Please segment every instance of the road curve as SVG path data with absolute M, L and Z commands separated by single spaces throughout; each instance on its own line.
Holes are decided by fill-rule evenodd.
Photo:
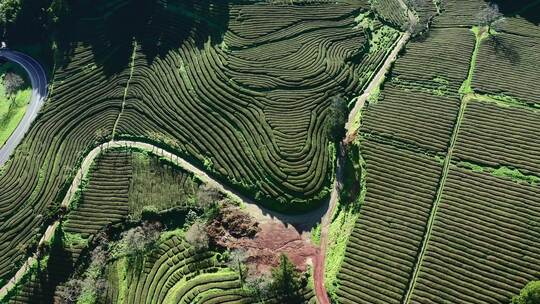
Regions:
M 48 93 L 47 78 L 45 71 L 41 65 L 36 60 L 29 56 L 20 52 L 8 49 L 0 49 L 0 57 L 16 63 L 22 66 L 27 73 L 30 79 L 32 87 L 32 92 L 31 99 L 25 114 L 21 121 L 5 143 L 0 149 L 0 168 L 7 162 L 14 151 L 24 137 L 45 101 Z
M 290 215 L 272 211 L 265 208 L 245 197 L 235 190 L 227 186 L 222 184 L 203 171 L 182 158 L 162 148 L 143 142 L 123 140 L 116 141 L 112 140 L 96 147 L 87 154 L 83 160 L 64 198 L 61 203 L 61 207 L 69 211 L 72 200 L 84 177 L 89 171 L 92 164 L 101 152 L 111 149 L 124 147 L 129 148 L 135 148 L 151 152 L 151 153 L 169 160 L 183 169 L 192 173 L 198 177 L 201 181 L 217 189 L 233 200 L 244 204 L 244 210 L 260 222 L 274 221 L 278 221 L 286 225 L 292 225 L 307 232 L 323 218 L 328 218 L 330 210 L 329 205 L 329 200 L 316 209 L 307 213 L 296 215 Z M 37 261 L 37 251 L 26 260 L 16 273 L 5 285 L 0 288 L 0 302 L 17 284 Z M 46 231 L 39 241 L 39 245 L 50 242 L 58 225 L 62 220 L 61 216 L 57 221 L 47 227 Z

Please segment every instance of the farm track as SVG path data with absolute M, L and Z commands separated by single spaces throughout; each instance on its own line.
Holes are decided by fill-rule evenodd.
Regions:
M 305 228 L 312 227 L 328 214 L 330 209 L 327 203 L 322 205 L 317 209 L 305 214 L 295 215 L 288 215 L 266 209 L 260 206 L 231 188 L 222 184 L 208 175 L 203 171 L 182 158 L 166 150 L 147 143 L 134 141 L 112 141 L 104 143 L 91 150 L 84 159 L 66 195 L 62 201 L 61 207 L 69 211 L 70 203 L 73 199 L 76 192 L 84 178 L 88 173 L 91 166 L 94 161 L 103 151 L 116 148 L 135 148 L 151 152 L 156 155 L 167 159 L 187 171 L 191 172 L 199 178 L 203 182 L 217 189 L 227 195 L 230 199 L 241 202 L 245 205 L 245 211 L 255 218 L 260 222 L 279 221 L 286 225 L 301 226 Z M 23 278 L 33 264 L 37 262 L 37 253 L 28 258 L 25 262 L 12 278 L 0 290 L 0 300 Z M 61 218 L 49 226 L 39 242 L 40 245 L 51 241 L 55 231 L 62 219 Z
M 287 225 L 292 225 L 306 229 L 312 227 L 321 222 L 321 247 L 318 256 L 315 261 L 314 270 L 315 291 L 319 303 L 324 304 L 330 303 L 324 284 L 324 268 L 328 237 L 328 230 L 332 215 L 339 198 L 339 191 L 342 180 L 341 167 L 345 156 L 342 149 L 337 161 L 336 174 L 330 199 L 315 210 L 299 215 L 288 215 L 272 211 L 260 206 L 233 189 L 222 184 L 208 175 L 202 170 L 176 155 L 166 150 L 147 143 L 134 141 L 117 141 L 113 140 L 96 147 L 85 157 L 68 191 L 61 204 L 67 211 L 76 192 L 97 156 L 104 150 L 115 148 L 126 147 L 136 148 L 152 152 L 157 155 L 168 159 L 182 168 L 195 174 L 204 182 L 218 189 L 234 200 L 243 202 L 246 206 L 245 210 L 260 222 L 279 221 Z M 355 130 L 351 130 L 352 122 L 358 114 L 373 91 L 378 88 L 380 84 L 384 79 L 391 65 L 396 59 L 399 53 L 411 37 L 409 33 L 404 33 L 395 44 L 395 46 L 361 95 L 357 99 L 354 107 L 349 116 L 346 126 L 347 136 L 352 134 Z M 47 94 L 46 80 L 31 77 L 34 89 L 33 98 L 37 107 L 35 112 L 27 112 L 24 119 L 26 121 L 29 115 L 27 129 L 28 129 L 44 101 Z M 24 276 L 37 261 L 37 252 L 27 259 L 12 278 L 0 290 L 0 300 L 4 297 Z M 61 218 L 49 226 L 39 242 L 40 245 L 51 241 L 55 231 L 62 218 Z M 0 155 L 0 166 L 4 164 L 23 137 L 25 130 L 18 142 L 10 149 Z M 416 18 L 412 12 L 408 10 L 409 18 Z M 405 2 L 400 0 L 401 5 L 406 8 Z M 27 113 L 34 113 L 33 117 Z
M 43 68 L 36 60 L 25 54 L 13 50 L 5 49 L 0 49 L 0 57 L 19 64 L 27 72 L 31 82 L 32 88 L 32 93 L 27 110 L 23 118 L 5 143 L 0 149 L 0 168 L 7 162 L 14 151 L 21 141 L 23 140 L 24 136 L 37 116 L 46 99 L 48 93 L 47 82 L 47 77 Z
M 324 283 L 324 269 L 328 238 L 328 234 L 329 226 L 332 220 L 332 216 L 339 199 L 339 191 L 343 182 L 342 165 L 346 156 L 344 153 L 344 148 L 340 146 L 340 153 L 337 161 L 335 181 L 334 182 L 329 205 L 329 210 L 321 220 L 320 252 L 315 262 L 314 273 L 314 282 L 317 299 L 320 304 L 329 304 L 330 302 Z M 357 98 L 355 104 L 348 117 L 348 120 L 345 126 L 346 132 L 344 143 L 358 130 L 353 129 L 353 123 L 359 113 L 364 106 L 367 100 L 373 91 L 377 89 L 384 79 L 392 63 L 396 60 L 399 53 L 411 37 L 409 33 L 404 33 L 398 41 L 377 73 L 372 79 L 362 95 Z
M 476 60 L 478 48 L 480 47 L 481 37 L 475 35 L 476 39 L 475 46 L 471 57 L 468 75 L 462 86 L 465 93 L 461 97 L 461 101 L 459 110 L 444 162 L 438 189 L 436 197 L 431 210 L 426 230 L 419 253 L 408 288 L 405 294 L 403 302 L 405 304 L 410 303 L 423 260 L 425 256 L 433 228 L 435 219 L 445 186 L 450 169 L 453 152 L 457 142 L 459 132 L 463 119 L 469 98 L 471 81 L 473 77 L 474 67 Z

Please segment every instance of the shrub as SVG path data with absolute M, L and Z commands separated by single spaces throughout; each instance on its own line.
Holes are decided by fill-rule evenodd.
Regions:
M 202 251 L 209 248 L 209 239 L 208 235 L 206 231 L 206 224 L 201 220 L 197 220 L 187 229 L 185 236 L 186 241 L 198 251 Z
M 529 283 L 528 283 L 521 291 L 519 295 L 513 297 L 511 303 L 514 304 L 536 304 L 540 303 L 540 281 L 533 281 Z
M 272 281 L 270 285 L 272 293 L 278 298 L 286 303 L 302 303 L 303 297 L 300 292 L 303 284 L 300 273 L 295 266 L 285 254 L 280 255 L 280 265 L 272 270 Z

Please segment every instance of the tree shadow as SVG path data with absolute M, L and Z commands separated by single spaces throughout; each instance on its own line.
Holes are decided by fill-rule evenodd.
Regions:
M 489 41 L 490 45 L 494 48 L 495 54 L 497 57 L 501 57 L 509 61 L 513 65 L 517 65 L 522 60 L 516 46 L 511 42 L 497 35 L 491 35 Z
M 31 303 L 54 303 L 55 294 L 56 288 L 67 280 L 74 270 L 73 263 L 73 258 L 71 252 L 66 249 L 61 241 L 56 241 L 51 244 L 48 261 L 39 260 L 36 272 L 35 284 L 33 285 L 29 299 Z M 60 228 L 55 233 L 55 238 L 62 239 L 63 234 Z M 46 263 L 46 265 L 42 265 L 42 263 Z
M 194 42 L 197 47 L 203 47 L 205 43 L 209 41 L 215 44 L 219 44 L 228 24 L 228 0 L 126 0 L 122 1 L 100 0 L 86 0 L 78 2 L 72 9 L 69 20 L 66 20 L 58 39 L 58 48 L 63 67 L 69 64 L 72 59 L 77 47 L 81 45 L 91 47 L 96 65 L 100 66 L 108 77 L 120 73 L 128 68 L 131 62 L 135 41 L 138 46 L 137 50 L 143 54 L 149 64 L 157 58 L 164 58 L 170 51 L 179 49 L 188 41 Z
M 519 16 L 535 24 L 540 24 L 540 2 L 536 1 L 526 0 L 514 0 L 510 1 L 506 0 L 494 0 L 493 2 L 497 4 L 501 12 L 506 16 Z

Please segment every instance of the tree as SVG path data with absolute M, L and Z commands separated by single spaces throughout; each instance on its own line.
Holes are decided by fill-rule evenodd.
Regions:
M 142 226 L 136 227 L 131 229 L 127 231 L 122 234 L 122 239 L 126 246 L 126 253 L 129 255 L 137 254 L 135 255 L 141 254 L 151 249 L 159 237 L 161 229 L 161 224 L 156 222 L 154 223 L 144 222 Z
M 5 28 L 7 24 L 12 23 L 15 21 L 21 9 L 22 5 L 22 4 L 21 0 L 4 0 L 0 1 L 0 25 L 1 25 Z
M 479 12 L 476 19 L 479 26 L 488 26 L 488 33 L 490 33 L 492 28 L 498 26 L 503 19 L 503 15 L 499 10 L 498 4 L 489 3 L 486 7 Z
M 191 245 L 198 251 L 202 251 L 209 248 L 209 239 L 208 235 L 206 231 L 206 224 L 201 220 L 197 220 L 187 229 L 185 236 L 186 241 Z
M 418 20 L 416 18 L 406 22 L 402 27 L 402 30 L 408 32 L 413 37 L 418 35 L 426 28 L 421 24 L 420 24 Z
M 245 280 L 245 284 L 244 286 L 247 291 L 248 295 L 253 297 L 260 303 L 262 303 L 271 296 L 271 278 L 265 275 L 248 275 Z
M 4 82 L 5 90 L 6 94 L 11 95 L 21 88 L 24 83 L 24 82 L 21 76 L 12 72 L 8 72 L 4 77 Z
M 53 25 L 57 25 L 69 15 L 70 11 L 69 5 L 68 4 L 66 0 L 53 0 L 50 5 L 47 9 L 47 15 L 49 24 Z
M 536 304 L 540 303 L 540 281 L 533 281 L 529 283 L 528 283 L 521 291 L 519 295 L 513 297 L 511 303 L 514 304 Z
M 299 291 L 302 289 L 302 282 L 300 273 L 295 266 L 285 254 L 280 255 L 280 265 L 272 270 L 272 278 L 271 289 L 275 296 L 286 303 L 302 303 L 303 298 Z
M 327 134 L 328 138 L 335 142 L 337 142 L 342 139 L 345 135 L 345 125 L 348 117 L 348 113 L 347 104 L 344 98 L 340 96 L 334 96 L 331 100 L 326 126 Z
M 244 283 L 246 278 L 245 273 L 244 265 L 248 257 L 247 251 L 243 249 L 238 248 L 231 251 L 227 262 L 227 266 L 232 269 L 239 272 L 240 280 L 242 284 Z

